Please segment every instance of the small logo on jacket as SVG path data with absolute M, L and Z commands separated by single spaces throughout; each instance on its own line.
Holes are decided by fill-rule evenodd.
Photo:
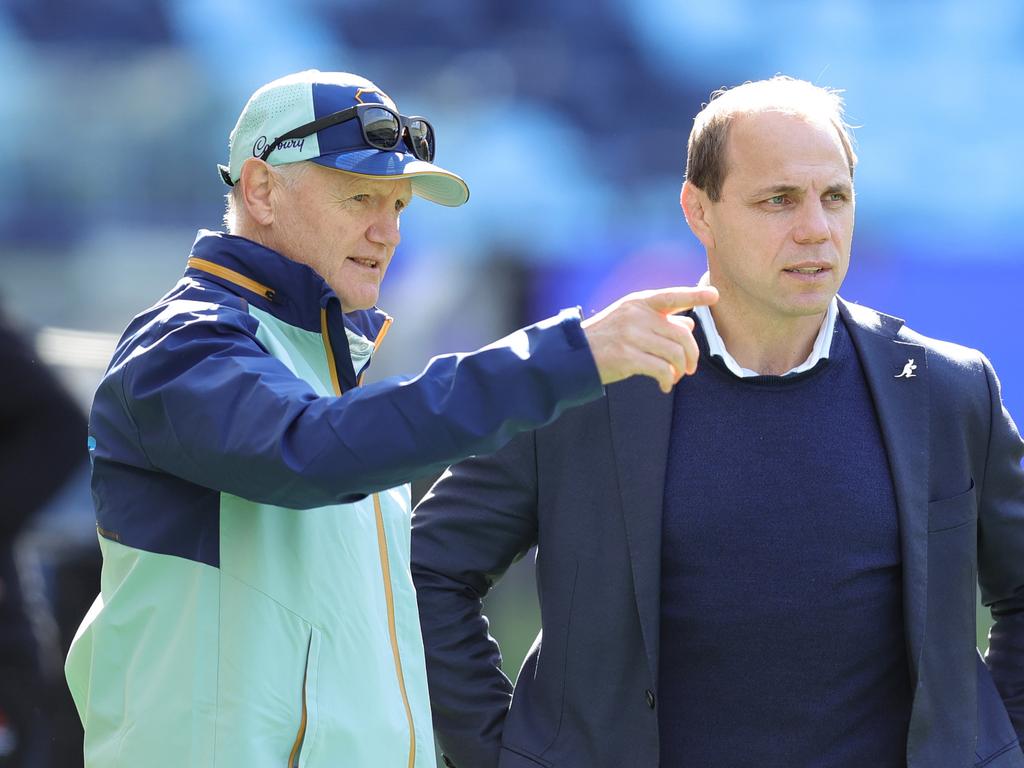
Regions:
M 901 373 L 897 374 L 894 378 L 912 378 L 917 376 L 913 372 L 917 367 L 913 359 L 908 359 Z

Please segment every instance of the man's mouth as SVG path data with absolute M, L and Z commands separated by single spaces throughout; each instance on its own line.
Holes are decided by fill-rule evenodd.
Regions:
M 797 266 L 783 269 L 783 271 L 791 274 L 810 275 L 818 274 L 822 272 L 829 271 L 832 267 L 820 265 L 813 265 L 811 266 Z
M 376 268 L 379 263 L 377 260 L 361 258 L 349 257 L 354 262 L 368 268 Z

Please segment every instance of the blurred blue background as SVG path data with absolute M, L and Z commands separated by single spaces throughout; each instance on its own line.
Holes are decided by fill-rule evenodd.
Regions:
M 307 67 L 358 71 L 386 88 L 405 112 L 429 115 L 439 131 L 439 161 L 468 178 L 473 194 L 466 208 L 449 210 L 419 202 L 406 214 L 402 244 L 381 303 L 399 319 L 379 367 L 385 372 L 411 370 L 434 351 L 478 344 L 516 324 L 573 303 L 593 310 L 629 289 L 692 281 L 703 271 L 703 255 L 684 224 L 677 202 L 691 120 L 713 89 L 781 72 L 845 90 L 859 151 L 857 235 L 845 297 L 900 315 L 920 331 L 980 347 L 995 361 L 1012 411 L 1024 413 L 1024 369 L 1017 304 L 1024 281 L 1020 141 L 1024 112 L 1024 5 L 1014 2 L 875 2 L 758 4 L 736 0 L 684 4 L 673 0 L 486 3 L 457 0 L 412 5 L 391 0 L 294 0 L 290 3 L 224 0 L 6 0 L 0 4 L 0 64 L 5 75 L 0 110 L 0 254 L 6 270 L 0 297 L 25 324 L 114 333 L 179 275 L 196 227 L 219 227 L 224 191 L 214 165 L 226 160 L 228 133 L 248 95 L 266 80 Z
M 852 267 L 842 295 L 902 317 L 920 332 L 980 348 L 991 358 L 1003 381 L 1005 403 L 1024 420 L 1024 349 L 1020 306 L 1024 285 L 1024 204 L 1020 137 L 1024 116 L 1024 4 L 1010 0 L 759 4 L 743 0 L 685 3 L 674 0 L 520 0 L 511 4 L 453 0 L 414 4 L 385 0 L 95 0 L 3 0 L 0 4 L 1 127 L 0 156 L 0 299 L 86 408 L 119 330 L 179 277 L 197 227 L 219 228 L 225 191 L 214 166 L 227 160 L 227 136 L 251 91 L 270 79 L 305 68 L 357 71 L 390 92 L 404 113 L 427 115 L 438 129 L 438 162 L 466 177 L 473 194 L 468 205 L 455 211 L 417 201 L 403 218 L 403 239 L 380 301 L 398 320 L 374 368 L 376 375 L 415 371 L 434 353 L 476 347 L 567 305 L 596 310 L 629 290 L 695 282 L 704 269 L 703 256 L 677 205 L 691 120 L 714 89 L 783 73 L 846 90 L 848 120 L 856 126 L 858 211 Z M 527 569 L 517 567 L 494 595 L 494 630 L 505 642 L 511 674 L 537 629 Z

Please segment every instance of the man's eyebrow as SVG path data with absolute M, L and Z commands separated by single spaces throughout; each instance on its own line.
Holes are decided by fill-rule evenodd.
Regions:
M 803 188 L 795 185 L 778 184 L 773 186 L 761 188 L 751 193 L 749 197 L 752 199 L 758 200 L 779 195 L 803 194 Z M 837 182 L 830 185 L 824 190 L 823 194 L 829 194 L 837 192 L 843 193 L 848 196 L 852 194 L 852 185 L 847 182 Z
M 831 185 L 825 190 L 825 194 L 829 194 L 838 192 L 843 193 L 848 196 L 852 196 L 852 185 L 847 182 L 838 182 Z
M 761 188 L 751 193 L 749 197 L 753 199 L 759 199 L 781 195 L 797 193 L 802 192 L 801 188 L 794 185 L 776 185 L 774 186 Z

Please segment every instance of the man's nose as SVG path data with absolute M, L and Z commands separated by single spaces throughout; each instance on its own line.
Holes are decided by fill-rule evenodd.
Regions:
M 821 200 L 811 198 L 806 200 L 802 203 L 794 233 L 794 238 L 797 243 L 804 244 L 816 244 L 829 240 L 831 235 L 827 213 Z
M 371 223 L 367 231 L 367 237 L 372 242 L 381 244 L 388 248 L 392 249 L 396 248 L 400 241 L 399 223 L 397 216 L 381 216 Z

